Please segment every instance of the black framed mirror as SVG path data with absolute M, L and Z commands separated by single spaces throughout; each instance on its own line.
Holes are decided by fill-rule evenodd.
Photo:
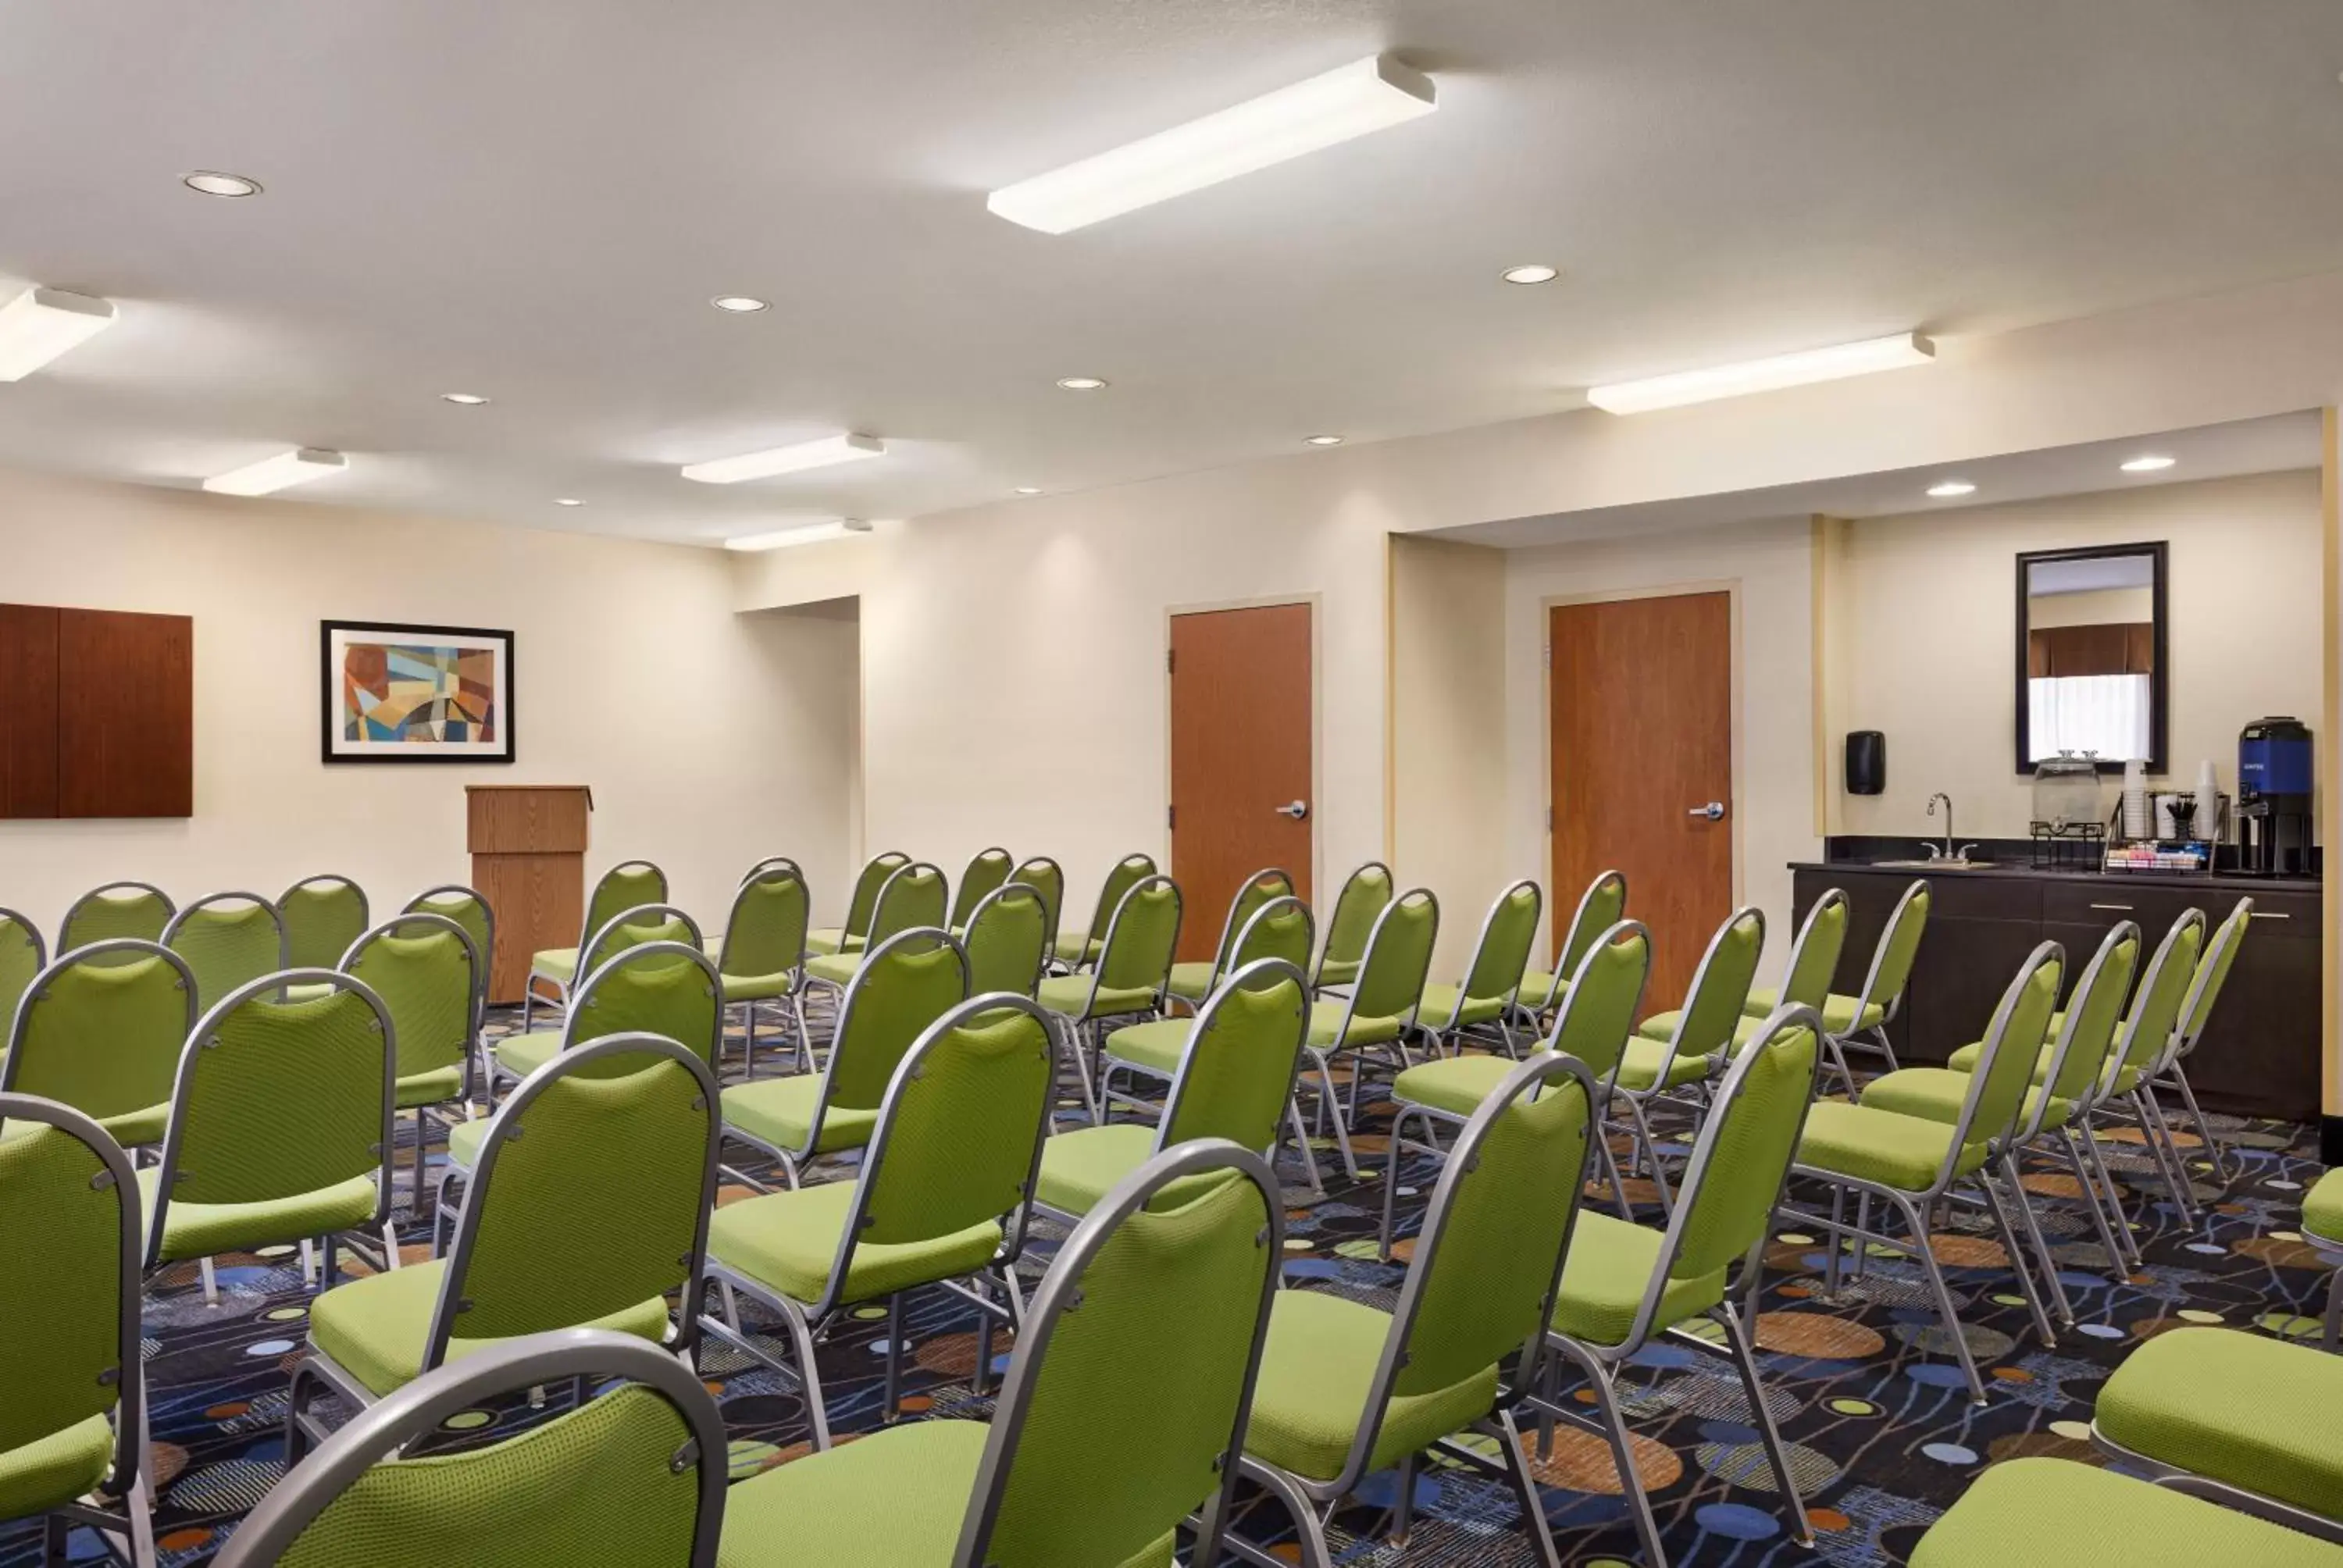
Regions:
M 2021 553 L 2016 558 L 2016 640 L 2015 664 L 2016 772 L 2030 776 L 2038 761 L 2068 753 L 2094 758 L 2101 772 L 2120 773 L 2128 759 L 2143 759 L 2150 774 L 2166 772 L 2168 696 L 2167 543 L 2154 542 Z

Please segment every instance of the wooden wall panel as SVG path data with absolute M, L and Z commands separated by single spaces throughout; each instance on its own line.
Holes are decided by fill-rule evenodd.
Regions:
M 58 630 L 60 610 L 46 607 L 0 605 L 0 818 L 53 818 L 58 815 Z
M 75 609 L 59 612 L 58 735 L 58 814 L 65 817 L 163 818 L 192 816 L 193 729 L 193 624 L 187 617 Z

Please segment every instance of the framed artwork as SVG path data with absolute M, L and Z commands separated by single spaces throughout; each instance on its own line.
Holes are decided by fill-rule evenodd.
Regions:
M 508 630 L 329 620 L 321 622 L 322 758 L 325 762 L 510 763 L 516 759 L 512 705 L 513 634 Z

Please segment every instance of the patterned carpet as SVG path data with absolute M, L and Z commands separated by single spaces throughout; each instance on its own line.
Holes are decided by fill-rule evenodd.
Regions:
M 2027 1175 L 2080 1322 L 2053 1351 L 2041 1347 L 1983 1220 L 1934 1240 L 1994 1397 L 1983 1411 L 1969 1406 L 1915 1261 L 1883 1254 L 1833 1302 L 1821 1300 L 1823 1250 L 1786 1229 L 1772 1246 L 1758 1336 L 1763 1371 L 1818 1538 L 1811 1553 L 1785 1532 L 1742 1392 L 1725 1363 L 1675 1346 L 1646 1351 L 1627 1381 L 1635 1451 L 1672 1561 L 1694 1568 L 1761 1568 L 1818 1562 L 1843 1568 L 1903 1563 L 1925 1527 L 1990 1462 L 2028 1453 L 2092 1460 L 2086 1432 L 2097 1387 L 2134 1342 L 2181 1324 L 2217 1322 L 2293 1337 L 2316 1336 L 2324 1274 L 2296 1232 L 2301 1191 L 2319 1172 L 2298 1128 L 2215 1118 L 2239 1174 L 2225 1189 L 2199 1186 L 2212 1211 L 2207 1229 L 2185 1230 L 2167 1201 L 2133 1210 L 2148 1222 L 2146 1271 L 2114 1285 L 2064 1171 Z M 222 1304 L 207 1308 L 186 1267 L 150 1287 L 145 1329 L 162 1563 L 168 1568 L 203 1564 L 280 1473 L 287 1371 L 301 1355 L 308 1295 L 288 1249 L 221 1260 Z M 1386 1543 L 1396 1477 L 1375 1476 L 1334 1523 L 1338 1561 L 1379 1568 L 1534 1563 L 1511 1490 L 1477 1472 L 1433 1464 L 1418 1479 L 1414 1525 L 1403 1550 Z M 1373 1256 L 1381 1185 L 1335 1183 L 1312 1204 L 1288 1159 L 1288 1279 L 1387 1304 L 1403 1270 Z M 1641 1561 L 1606 1445 L 1564 1429 L 1539 1473 L 1564 1563 L 1600 1568 Z M 803 1452 L 807 1430 L 799 1397 L 737 1352 L 711 1345 L 701 1370 L 721 1396 L 736 1479 Z M 942 1292 L 926 1292 L 908 1305 L 907 1415 L 984 1412 L 968 1383 L 976 1352 L 971 1311 Z M 878 1423 L 884 1311 L 865 1307 L 820 1349 L 834 1428 L 843 1435 Z M 2127 1132 L 2105 1146 L 2119 1181 L 2156 1192 L 2149 1162 Z M 1239 1528 L 1267 1545 L 1290 1540 L 1275 1504 L 1249 1497 Z M 41 1561 L 37 1530 L 0 1527 L 0 1568 L 31 1568 Z M 1412 1160 L 1402 1171 L 1403 1228 L 1412 1229 L 1433 1173 Z M 95 1536 L 75 1533 L 72 1560 L 97 1558 Z M 850 1174 L 850 1161 L 819 1166 L 816 1180 Z M 1382 1139 L 1361 1139 L 1363 1162 L 1381 1157 Z M 410 1244 L 428 1232 L 403 1225 Z

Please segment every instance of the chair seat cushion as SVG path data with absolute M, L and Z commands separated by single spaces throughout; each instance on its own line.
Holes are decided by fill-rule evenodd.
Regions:
M 1975 1080 L 1970 1073 L 1942 1068 L 1906 1068 L 1874 1079 L 1863 1089 L 1859 1102 L 1862 1106 L 1946 1123 L 1956 1122 Z M 2073 1101 L 2052 1097 L 2044 1126 L 2054 1130 L 2070 1121 L 2074 1110 Z M 2045 1091 L 2038 1085 L 2029 1090 L 2021 1118 L 2021 1128 L 2031 1121 L 2042 1106 Z
M 2134 1349 L 2100 1390 L 2096 1405 L 2096 1424 L 2107 1440 L 2160 1462 L 2279 1500 L 2330 1519 L 2343 1519 L 2343 1359 L 2308 1346 L 2223 1328 L 2186 1328 L 2147 1340 Z
M 720 1103 L 726 1127 L 738 1130 L 768 1145 L 795 1154 L 804 1149 L 811 1133 L 813 1115 L 824 1087 L 825 1074 L 799 1074 L 785 1078 L 760 1080 L 722 1090 Z M 833 1104 L 824 1110 L 818 1152 L 866 1146 L 878 1121 L 878 1109 L 853 1109 Z
M 1460 986 L 1433 982 L 1423 987 L 1416 1021 L 1426 1029 L 1444 1030 L 1494 1021 L 1502 1017 L 1507 1009 L 1506 998 L 1465 998 Z
M 1355 981 L 1363 960 L 1339 960 L 1328 959 L 1322 961 L 1317 973 L 1315 984 L 1322 988 L 1347 985 Z
M 842 988 L 850 983 L 862 960 L 862 955 L 858 952 L 821 954 L 809 959 L 804 967 L 809 979 L 820 980 Z
M 1199 1005 L 1208 997 L 1217 967 L 1214 963 L 1208 961 L 1174 963 L 1171 970 L 1168 988 L 1171 994 Z
M 156 1254 L 159 1261 L 175 1261 L 301 1241 L 371 1225 L 377 1211 L 377 1187 L 374 1175 L 361 1175 L 313 1191 L 248 1202 L 206 1203 L 173 1200 L 165 1213 L 162 1244 Z M 149 1167 L 136 1172 L 143 1211 L 153 1215 L 161 1168 Z
M 1678 1053 L 1667 1061 L 1665 1085 L 1658 1082 L 1664 1059 L 1669 1058 L 1665 1042 L 1635 1037 L 1626 1041 L 1616 1081 L 1624 1088 L 1644 1093 L 1662 1087 L 1673 1089 L 1704 1079 L 1711 1073 L 1711 1058 Z
M 1639 1038 L 1664 1042 L 1673 1037 L 1684 1015 L 1681 1009 L 1654 1015 L 1638 1023 L 1636 1033 Z M 1753 1040 L 1767 1014 L 1745 1013 L 1736 1020 L 1733 1039 L 1733 1047 L 1736 1054 Z
M 28 1518 L 76 1501 L 94 1490 L 108 1474 L 116 1444 L 109 1419 L 102 1412 L 18 1447 L 0 1452 L 0 1521 Z
M 1664 1232 L 1582 1208 L 1572 1232 L 1553 1325 L 1558 1332 L 1583 1342 L 1604 1345 L 1623 1344 L 1629 1336 L 1638 1309 L 1661 1257 L 1665 1240 Z M 1649 1330 L 1653 1333 L 1715 1306 L 1723 1298 L 1726 1273 L 1723 1269 L 1709 1274 L 1669 1282 Z
M 1872 1029 L 1885 1021 L 1885 1009 L 1877 1004 L 1862 1007 L 1858 1015 L 1858 998 L 1837 993 L 1828 994 L 1820 1010 L 1826 1032 L 1841 1036 Z M 1771 1013 L 1780 1002 L 1779 987 L 1753 988 L 1745 1000 L 1743 1012 L 1762 1018 Z
M 310 983 L 284 987 L 284 1000 L 287 1004 L 317 1000 L 331 995 L 337 988 L 329 982 Z
M 840 1181 L 747 1200 L 718 1210 L 710 1221 L 709 1255 L 742 1274 L 804 1303 L 818 1302 L 829 1283 L 840 1241 L 850 1218 L 858 1182 Z M 839 1299 L 849 1303 L 886 1296 L 911 1286 L 965 1276 L 984 1267 L 999 1250 L 1003 1235 L 998 1223 L 989 1221 L 941 1237 L 900 1243 L 862 1242 L 855 1250 L 849 1278 Z
M 718 1568 L 834 1568 L 852 1564 L 886 1564 L 890 1568 L 950 1568 L 989 1435 L 986 1424 L 960 1419 L 910 1422 L 763 1472 L 727 1491 Z M 1168 1533 L 1135 1556 L 1109 1568 L 1172 1568 L 1174 1535 Z
M 2343 1170 L 2328 1171 L 2305 1195 L 2302 1207 L 2304 1231 L 2316 1237 L 2343 1245 Z
M 1070 1131 L 1044 1141 L 1037 1190 L 1040 1201 L 1054 1210 L 1079 1216 L 1086 1213 L 1121 1181 L 1141 1166 L 1154 1152 L 1157 1129 L 1141 1123 L 1118 1123 Z M 1206 1186 L 1218 1178 L 1209 1175 L 1192 1180 Z M 1159 1197 L 1151 1206 L 1172 1207 Z M 1174 1182 L 1166 1193 L 1187 1183 Z
M 818 928 L 808 930 L 806 941 L 808 954 L 833 954 L 841 950 L 844 934 L 841 928 Z
M 1990 1466 L 1926 1533 L 1910 1559 L 1910 1568 L 2343 1568 L 2343 1548 L 2192 1497 L 2088 1464 L 2046 1458 L 2016 1458 Z
M 101 1120 L 99 1125 L 126 1148 L 162 1142 L 167 1130 L 171 1103 L 166 1101 L 156 1105 Z
M 1061 936 L 1053 944 L 1051 955 L 1061 962 L 1076 965 L 1094 960 L 1102 952 L 1103 939 L 1090 939 L 1085 936 Z
M 1191 1018 L 1156 1020 L 1121 1027 L 1109 1033 L 1104 1050 L 1110 1060 L 1141 1067 L 1166 1078 L 1175 1075 L 1195 1026 Z
M 2102 1077 L 2102 1091 L 2117 1095 L 2127 1094 L 2137 1086 L 2142 1075 L 2137 1068 L 2127 1066 L 2111 1058 Z M 1947 1060 L 1947 1066 L 1957 1072 L 1973 1073 L 1983 1058 L 1984 1042 L 1978 1041 L 1957 1049 Z M 2050 1042 L 2045 1045 L 2037 1057 L 2032 1074 L 2032 1082 L 2038 1087 L 2047 1081 L 2054 1059 L 2056 1030 Z
M 1280 1290 L 1276 1294 L 1244 1445 L 1249 1453 L 1305 1479 L 1326 1481 L 1340 1475 L 1363 1417 L 1392 1320 L 1387 1313 L 1345 1298 L 1307 1290 Z M 1371 1473 L 1484 1418 L 1494 1405 L 1498 1370 L 1493 1366 L 1447 1388 L 1391 1399 L 1368 1469 Z
M 492 1119 L 482 1117 L 455 1123 L 447 1129 L 447 1148 L 450 1163 L 459 1169 L 468 1171 L 477 1167 L 478 1152 L 485 1141 Z
M 409 1110 L 423 1106 L 441 1104 L 459 1098 L 463 1088 L 463 1069 L 459 1064 L 410 1075 L 397 1079 L 395 1106 L 400 1110 Z
M 1824 1172 L 1850 1176 L 1908 1192 L 1926 1191 L 1935 1182 L 1955 1138 L 1955 1128 L 1948 1123 L 1844 1101 L 1820 1101 L 1812 1105 L 1796 1156 L 1796 1164 Z M 1954 1173 L 1965 1176 L 1985 1163 L 1986 1148 L 1981 1142 L 1963 1148 Z
M 1456 1117 L 1468 1119 L 1518 1064 L 1503 1056 L 1484 1054 L 1443 1059 L 1406 1068 L 1393 1081 L 1393 1096 L 1398 1102 L 1422 1106 Z
M 492 1054 L 498 1068 L 508 1076 L 524 1079 L 558 1055 L 562 1046 L 563 1031 L 558 1028 L 535 1030 L 499 1040 L 494 1046 Z
M 1517 1000 L 1524 1006 L 1542 1009 L 1548 1005 L 1549 998 L 1554 996 L 1557 977 L 1554 972 L 1534 970 L 1525 970 L 1521 979 Z
M 772 974 L 748 976 L 719 972 L 724 1000 L 729 1003 L 774 1000 L 789 996 L 794 989 L 796 976 L 790 971 L 786 970 Z
M 1100 988 L 1094 999 L 1091 994 L 1092 977 L 1087 974 L 1047 977 L 1041 980 L 1036 993 L 1037 1001 L 1045 1010 L 1079 1020 L 1129 1015 L 1154 1010 L 1156 993 L 1150 988 Z
M 1322 1050 L 1389 1042 L 1399 1039 L 1403 1030 L 1399 1018 L 1350 1017 L 1350 1000 L 1319 1000 L 1312 1003 L 1306 1042 L 1312 1048 Z
M 350 1282 L 324 1292 L 312 1304 L 309 1341 L 377 1395 L 387 1395 L 421 1374 L 432 1318 L 445 1275 L 446 1262 L 436 1259 Z M 576 1326 L 612 1330 L 659 1342 L 664 1339 L 670 1322 L 666 1301 L 654 1297 L 628 1310 Z M 447 1352 L 449 1362 L 504 1341 L 451 1337 Z
M 532 954 L 530 970 L 533 975 L 542 975 L 555 980 L 566 986 L 575 980 L 579 958 L 579 950 L 568 948 L 538 950 Z

